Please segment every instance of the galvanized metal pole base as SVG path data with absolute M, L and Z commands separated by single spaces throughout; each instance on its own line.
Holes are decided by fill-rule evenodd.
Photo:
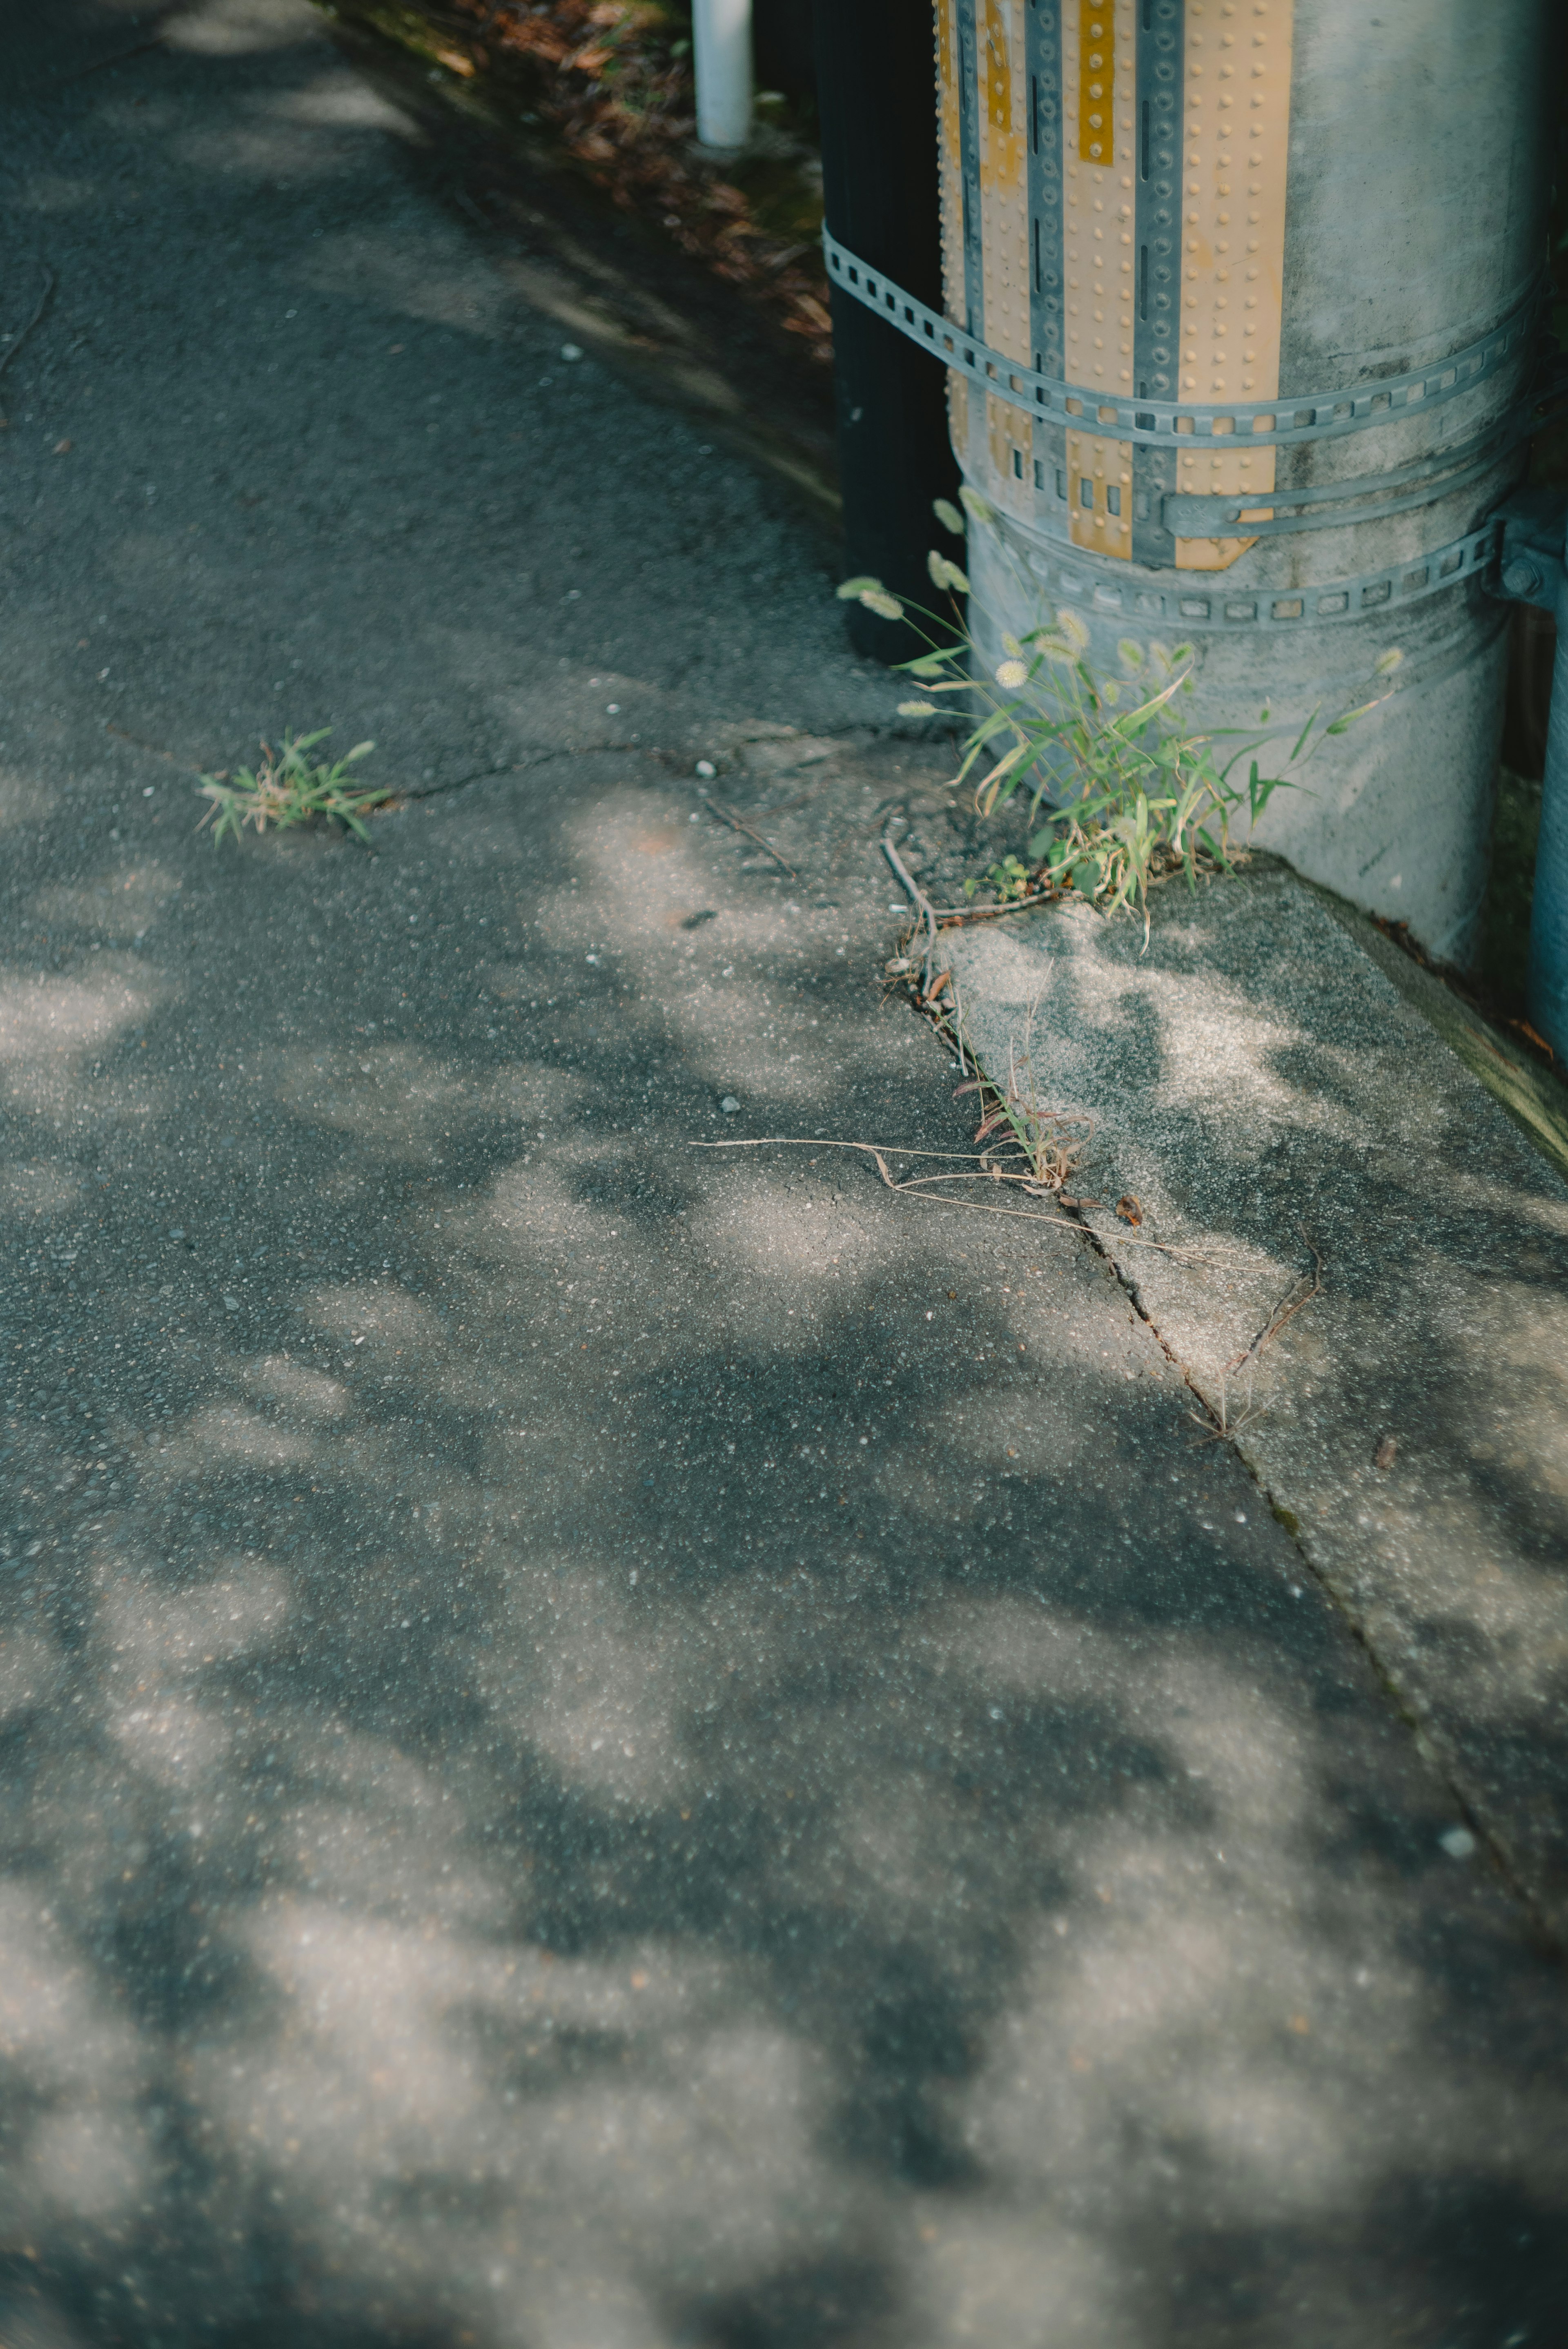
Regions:
M 1308 874 L 1409 929 L 1434 956 L 1461 965 L 1472 958 L 1484 889 L 1504 678 L 1503 616 L 1480 577 L 1497 546 L 1490 519 L 1522 470 L 1518 420 L 1532 360 L 1527 320 L 1541 271 L 1548 182 L 1548 0 L 1409 0 L 1371 16 L 1354 0 L 938 0 L 947 331 L 975 359 L 947 352 L 954 444 L 965 476 L 1002 518 L 971 538 L 972 623 L 985 658 L 1060 604 L 1090 626 L 1092 658 L 1116 669 L 1119 642 L 1191 641 L 1198 662 L 1197 726 L 1257 728 L 1265 707 L 1283 728 L 1369 698 L 1377 656 L 1401 651 L 1394 696 L 1273 798 L 1257 835 Z

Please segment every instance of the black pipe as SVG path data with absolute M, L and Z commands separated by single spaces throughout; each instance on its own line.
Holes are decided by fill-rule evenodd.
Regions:
M 835 235 L 866 263 L 937 309 L 942 303 L 934 14 L 930 0 L 817 0 L 814 30 L 827 220 Z M 929 581 L 925 556 L 934 545 L 961 560 L 963 549 L 944 533 L 931 512 L 935 496 L 955 499 L 959 477 L 949 441 L 944 373 L 934 359 L 836 287 L 831 291 L 840 461 L 848 574 L 871 574 L 908 601 L 939 608 L 946 604 Z M 850 634 L 857 650 L 885 663 L 900 662 L 924 648 L 913 628 L 848 605 Z

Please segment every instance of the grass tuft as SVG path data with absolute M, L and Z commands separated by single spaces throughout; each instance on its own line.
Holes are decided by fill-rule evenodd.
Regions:
M 1200 870 L 1230 871 L 1235 859 L 1230 828 L 1239 818 L 1253 828 L 1277 789 L 1301 787 L 1298 775 L 1325 741 L 1341 735 L 1387 698 L 1402 654 L 1390 648 L 1373 664 L 1371 698 L 1325 720 L 1319 707 L 1299 726 L 1280 727 L 1264 707 L 1257 729 L 1195 729 L 1182 721 L 1181 702 L 1194 691 L 1194 648 L 1120 642 L 1119 677 L 1090 665 L 1087 627 L 1072 610 L 1047 614 L 1005 541 L 997 548 L 1038 617 L 1021 637 L 1004 637 L 1005 659 L 988 673 L 968 626 L 895 599 L 874 577 L 856 576 L 837 591 L 887 618 L 908 618 L 931 648 L 902 667 L 922 688 L 921 698 L 899 705 L 903 717 L 958 717 L 969 724 L 955 783 L 975 775 L 975 804 L 984 817 L 1017 797 L 1026 799 L 1029 832 L 1024 858 L 1012 854 L 965 886 L 966 899 L 988 885 L 999 906 L 1075 892 L 1108 913 L 1125 908 L 1141 913 L 1147 940 L 1150 888 L 1181 873 L 1192 886 Z M 929 564 L 934 582 L 958 595 L 969 584 L 958 566 L 934 552 Z M 970 529 L 995 529 L 997 514 L 968 486 L 961 492 Z M 927 634 L 924 619 L 944 632 L 944 638 Z M 934 696 L 963 697 L 940 708 Z
M 352 764 L 374 750 L 374 741 L 362 742 L 336 762 L 312 761 L 307 754 L 331 732 L 330 727 L 302 736 L 284 735 L 280 750 L 262 741 L 263 762 L 254 770 L 242 769 L 232 781 L 224 774 L 201 776 L 199 791 L 211 802 L 198 829 L 211 823 L 214 846 L 228 833 L 238 842 L 247 824 L 260 835 L 271 825 L 279 830 L 324 819 L 337 822 L 361 840 L 369 839 L 365 818 L 394 796 L 387 787 L 356 787 L 346 780 Z

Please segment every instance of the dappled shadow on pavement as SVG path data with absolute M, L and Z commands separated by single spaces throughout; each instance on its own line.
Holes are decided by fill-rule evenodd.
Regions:
M 628 2344 L 1370 2342 L 1401 2307 L 1479 2344 L 1560 2295 L 1562 2059 L 1555 1999 L 1503 1903 L 1439 1843 L 1455 1823 L 1239 1468 L 1191 1444 L 1182 1391 L 1100 1267 L 1069 1240 L 1045 1257 L 917 1211 L 827 1155 L 714 1161 L 686 1148 L 743 1064 L 752 1127 L 857 1126 L 951 1147 L 959 1131 L 837 954 L 839 918 L 726 905 L 727 847 L 646 771 L 608 761 L 573 794 L 504 783 L 385 823 L 375 860 L 326 847 L 187 866 L 184 922 L 225 944 L 240 1030 L 179 978 L 15 977 L 6 1256 L 24 1309 L 5 1439 L 17 1512 L 5 1572 L 5 2109 L 16 2277 L 85 2338 Z M 345 988 L 303 997 L 269 945 L 301 896 Z
M 1034 1076 L 1049 1096 L 1098 1121 L 1093 1185 L 1105 1199 L 1137 1192 L 1150 1232 L 1222 1257 L 1224 1278 L 1133 1247 L 1111 1212 L 1099 1214 L 1100 1233 L 1161 1334 L 1217 1411 L 1226 1399 L 1245 1455 L 1279 1506 L 1297 1520 L 1307 1557 L 1350 1613 L 1403 1706 L 1422 1726 L 1560 1949 L 1568 1945 L 1568 1651 L 1562 1635 L 1568 1557 L 1568 1196 L 1560 1179 L 1314 895 L 1271 860 L 1235 881 L 1158 901 L 1150 939 L 1068 912 L 959 955 L 978 1049 L 999 1061 L 1034 1008 Z M 1237 1372 L 1281 1305 L 1317 1278 L 1322 1288 Z
M 727 713 L 848 730 L 886 712 L 885 690 L 850 671 L 811 558 L 737 471 L 559 349 L 388 160 L 398 131 L 283 0 L 201 9 L 144 89 L 95 78 L 90 104 L 18 128 L 6 159 L 62 293 L 20 366 L 1 658 L 18 718 L 0 751 L 9 915 L 0 979 L 0 1259 L 7 1382 L 0 1445 L 0 2336 L 18 2344 L 426 2349 L 1229 2349 L 1544 2339 L 1564 2295 L 1561 1990 L 1237 1460 L 1194 1442 L 1186 1388 L 1080 1236 L 923 1208 L 828 1150 L 704 1155 L 688 1144 L 748 1133 L 961 1146 L 944 1057 L 865 978 L 888 914 L 868 847 L 884 780 L 846 753 L 780 873 L 675 784 Z M 179 766 L 234 761 L 262 723 L 321 715 L 425 800 L 376 822 L 374 852 L 307 839 L 213 854 L 190 837 Z

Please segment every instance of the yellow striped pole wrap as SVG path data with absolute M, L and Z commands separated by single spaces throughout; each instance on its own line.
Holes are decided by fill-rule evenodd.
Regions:
M 1358 699 L 1381 652 L 1404 654 L 1394 698 L 1330 747 L 1303 791 L 1276 793 L 1258 838 L 1353 900 L 1399 918 L 1440 956 L 1468 959 L 1484 881 L 1503 674 L 1505 608 L 1486 592 L 1491 513 L 1522 471 L 1549 180 L 1550 0 L 1400 0 L 1373 12 L 1360 0 L 936 0 L 945 318 L 870 282 L 851 286 L 947 362 L 953 441 L 965 478 L 999 517 L 970 536 L 971 620 L 984 657 L 1063 605 L 1091 627 L 1091 658 L 1114 669 L 1119 639 L 1192 644 L 1199 669 L 1195 723 L 1254 727 L 1265 705 L 1284 719 Z M 829 250 L 839 283 L 854 279 L 852 257 Z

